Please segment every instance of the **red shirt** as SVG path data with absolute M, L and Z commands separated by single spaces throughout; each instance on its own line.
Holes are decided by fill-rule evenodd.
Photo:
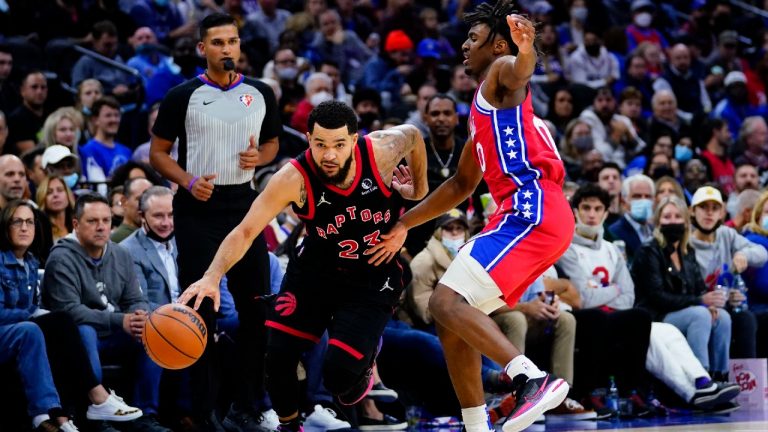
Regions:
M 735 168 L 731 160 L 727 157 L 724 159 L 707 150 L 703 150 L 700 155 L 708 161 L 712 169 L 713 180 L 720 184 L 725 194 L 728 195 L 732 193 L 735 189 L 734 178 Z

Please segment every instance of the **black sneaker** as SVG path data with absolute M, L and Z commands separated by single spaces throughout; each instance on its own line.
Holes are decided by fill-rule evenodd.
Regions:
M 713 382 L 706 388 L 697 390 L 692 398 L 691 403 L 695 408 L 703 410 L 709 410 L 716 406 L 732 400 L 740 393 L 740 385 L 733 383 L 721 383 Z
M 180 420 L 177 432 L 226 432 L 214 413 L 211 413 L 210 415 L 204 418 L 194 417 L 184 417 Z
M 61 430 L 58 425 L 56 425 L 54 421 L 49 419 L 50 420 L 44 420 L 36 429 L 35 427 L 35 432 L 60 432 Z
M 737 402 L 731 401 L 715 406 L 708 412 L 708 414 L 721 415 L 727 415 L 740 409 L 740 405 Z
M 128 429 L 132 432 L 173 432 L 172 430 L 165 427 L 160 424 L 154 415 L 143 415 L 143 416 L 131 422 L 127 422 L 123 423 L 127 426 L 130 425 Z
M 383 383 L 379 382 L 373 386 L 367 396 L 372 399 L 379 402 L 388 403 L 396 401 L 398 398 L 397 392 L 385 386 Z
M 222 423 L 223 428 L 228 432 L 264 432 L 270 430 L 263 427 L 262 426 L 260 421 L 252 415 L 246 411 L 239 411 L 232 405 Z
M 92 432 L 121 432 L 113 426 L 110 422 L 106 421 L 89 421 L 90 428 L 86 429 Z
M 350 406 L 356 404 L 366 397 L 372 388 L 374 380 L 372 368 L 368 368 L 364 375 L 355 386 L 346 392 L 337 396 L 338 401 L 343 405 Z
M 514 432 L 521 431 L 535 422 L 538 417 L 542 415 L 545 411 L 558 407 L 566 398 L 569 390 L 569 385 L 563 380 L 551 374 L 546 373 L 543 377 L 533 379 L 529 379 L 521 386 L 516 395 L 517 404 L 501 428 L 505 432 Z
M 384 413 L 382 420 L 377 420 L 362 416 L 359 417 L 358 421 L 359 425 L 358 430 L 367 430 L 371 431 L 376 430 L 404 430 L 408 428 L 408 423 L 397 419 Z

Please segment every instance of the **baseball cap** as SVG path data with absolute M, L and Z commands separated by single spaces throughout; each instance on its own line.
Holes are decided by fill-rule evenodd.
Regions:
M 544 0 L 539 0 L 532 4 L 529 11 L 533 14 L 547 14 L 553 11 L 553 6 L 548 2 Z
M 437 219 L 437 226 L 442 227 L 447 225 L 453 222 L 458 221 L 468 229 L 469 227 L 466 217 L 465 213 L 459 209 L 454 208 L 442 215 Z
M 739 71 L 730 71 L 726 76 L 724 80 L 724 85 L 727 87 L 732 84 L 737 83 L 741 83 L 746 84 L 747 80 L 746 76 L 743 72 Z
M 68 147 L 61 145 L 57 144 L 49 147 L 45 150 L 42 156 L 41 165 L 44 169 L 50 164 L 56 164 L 60 162 L 64 159 L 69 157 L 78 160 L 78 156 L 72 153 Z
M 385 40 L 385 51 L 388 52 L 408 50 L 412 50 L 414 47 L 413 43 L 411 39 L 404 31 L 400 30 L 394 30 L 388 34 Z
M 429 58 L 440 59 L 440 53 L 438 48 L 438 44 L 436 40 L 431 38 L 425 38 L 418 44 L 417 51 L 417 56 L 424 58 Z
M 696 190 L 694 194 L 692 199 L 691 206 L 694 207 L 708 201 L 713 201 L 718 203 L 722 205 L 723 203 L 722 197 L 720 191 L 713 187 L 709 186 L 703 186 Z
M 631 12 L 635 12 L 637 10 L 644 8 L 648 8 L 654 10 L 655 10 L 655 7 L 654 3 L 650 0 L 634 0 L 631 4 Z

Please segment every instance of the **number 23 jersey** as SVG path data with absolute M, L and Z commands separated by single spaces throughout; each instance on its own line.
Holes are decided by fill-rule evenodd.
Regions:
M 368 271 L 376 268 L 367 262 L 370 257 L 362 253 L 381 241 L 381 234 L 387 233 L 397 219 L 392 215 L 391 190 L 384 182 L 376 165 L 372 143 L 368 136 L 360 137 L 354 149 L 355 165 L 354 180 L 349 188 L 341 189 L 324 181 L 319 177 L 309 149 L 290 162 L 303 174 L 306 191 L 306 201 L 303 207 L 292 205 L 293 210 L 306 224 L 307 235 L 297 254 L 297 259 L 301 265 L 328 271 L 338 270 L 361 271 Z

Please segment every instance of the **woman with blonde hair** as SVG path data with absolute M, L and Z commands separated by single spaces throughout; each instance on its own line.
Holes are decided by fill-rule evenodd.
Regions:
M 42 181 L 37 190 L 36 197 L 36 202 L 40 210 L 46 214 L 49 218 L 51 223 L 54 243 L 72 232 L 72 224 L 73 212 L 75 201 L 73 193 L 67 186 L 64 180 L 58 176 L 50 176 Z
M 758 327 L 756 339 L 757 343 L 757 357 L 768 357 L 768 264 L 759 268 L 750 268 L 742 275 L 749 290 L 747 294 L 749 309 L 756 315 Z M 745 228 L 745 237 L 750 241 L 759 245 L 768 250 L 768 192 L 763 192 L 754 206 L 750 222 Z
M 655 195 L 655 204 L 657 206 L 665 198 L 669 196 L 676 196 L 685 201 L 685 196 L 681 185 L 676 179 L 670 176 L 663 176 L 656 180 L 655 185 L 656 194 Z
M 46 119 L 43 126 L 40 145 L 45 148 L 58 144 L 63 145 L 71 150 L 73 154 L 78 155 L 78 148 L 82 134 L 84 123 L 82 115 L 73 107 L 62 107 L 50 114 Z
M 655 321 L 666 322 L 678 328 L 685 336 L 694 354 L 704 368 L 714 373 L 713 378 L 717 381 L 727 376 L 731 331 L 731 316 L 723 309 L 726 299 L 722 292 L 716 290 L 708 292 L 696 258 L 696 253 L 690 244 L 690 216 L 686 202 L 674 195 L 662 199 L 655 210 L 653 238 L 636 252 L 630 273 L 635 284 L 636 306 L 648 310 Z

